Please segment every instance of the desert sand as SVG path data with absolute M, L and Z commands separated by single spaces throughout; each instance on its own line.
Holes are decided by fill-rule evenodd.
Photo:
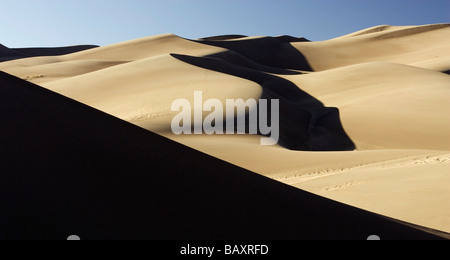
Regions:
M 63 240 L 70 234 L 76 234 L 84 240 L 127 239 L 212 240 L 335 239 L 352 239 L 363 240 L 374 232 L 383 239 L 415 239 L 438 240 L 448 238 L 447 234 L 410 225 L 308 193 L 243 169 L 185 146 L 46 89 L 0 71 L 0 81 L 5 84 L 0 88 L 0 115 L 2 125 L 0 139 L 2 150 L 0 169 L 1 174 L 0 193 L 2 197 L 0 240 L 20 239 Z
M 145 38 L 64 55 L 24 58 L 0 63 L 0 70 L 39 85 L 227 162 L 309 192 L 394 219 L 445 232 L 450 232 L 450 106 L 448 102 L 450 95 L 450 24 L 411 27 L 379 26 L 323 42 L 310 42 L 303 38 L 229 36 L 190 40 L 169 34 Z M 178 98 L 193 100 L 193 91 L 203 91 L 206 98 L 280 98 L 282 102 L 282 143 L 278 146 L 264 147 L 259 145 L 259 137 L 250 135 L 220 136 L 174 136 L 170 130 L 171 120 L 176 113 L 171 111 L 171 103 Z M 12 55 L 13 50 L 0 45 L 0 55 Z

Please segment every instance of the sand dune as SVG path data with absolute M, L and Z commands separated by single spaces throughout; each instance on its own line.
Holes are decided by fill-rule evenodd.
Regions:
M 11 60 L 9 59 L 21 58 L 25 56 L 23 54 L 16 51 L 10 49 L 5 46 L 0 44 L 0 62 L 2 61 Z
M 219 97 L 224 103 L 226 98 L 259 98 L 263 90 L 258 84 L 239 78 L 192 66 L 176 59 L 167 54 L 108 68 L 84 75 L 48 83 L 43 86 L 75 99 L 118 117 L 154 131 L 170 131 L 170 125 L 173 118 L 178 112 L 171 112 L 171 104 L 177 98 L 186 98 L 193 103 L 194 99 L 193 92 L 199 90 L 204 91 L 204 99 Z
M 448 43 L 450 36 L 450 24 L 444 24 L 442 25 L 433 25 L 417 27 L 401 27 L 383 26 L 374 28 L 346 36 L 322 42 L 304 43 L 293 43 L 292 45 L 303 53 L 315 71 L 321 71 L 360 63 L 381 61 L 384 62 L 391 62 L 411 65 L 423 63 L 423 68 L 430 69 L 434 69 L 434 61 L 442 65 L 437 68 L 441 71 L 446 71 L 450 69 L 450 47 Z
M 209 41 L 205 40 L 197 41 L 203 44 L 224 48 L 242 55 L 256 62 L 264 65 L 278 68 L 308 71 L 312 70 L 308 62 L 303 55 L 290 44 L 290 41 L 295 42 L 307 42 L 307 39 L 299 39 L 284 37 L 275 38 L 271 37 L 258 37 L 256 38 L 246 38 L 230 41 Z
M 22 53 L 27 57 L 48 56 L 57 56 L 70 54 L 96 48 L 100 46 L 92 45 L 80 45 L 78 46 L 59 47 L 53 48 L 17 48 L 12 50 Z
M 76 234 L 84 239 L 304 239 L 365 239 L 375 231 L 384 239 L 438 239 L 446 235 L 436 232 L 437 236 L 389 219 L 307 193 L 260 176 L 186 147 L 32 84 L 0 72 L 0 79 L 3 84 L 0 88 L 0 118 L 2 123 L 0 141 L 7 152 L 0 157 L 2 209 L 0 239 L 65 239 L 68 234 Z
M 296 152 L 277 147 L 257 147 L 260 141 L 257 137 L 227 136 L 175 136 L 171 134 L 164 134 L 164 136 L 226 161 L 269 177 L 279 181 L 326 197 L 335 200 L 366 209 L 373 212 L 412 223 L 448 232 L 450 227 L 448 221 L 449 209 L 446 205 L 450 198 L 448 171 L 450 164 L 448 160 L 449 151 L 437 151 L 409 149 L 386 149 L 352 152 L 331 152 L 318 154 L 313 152 Z M 345 185 L 353 182 L 359 185 Z M 335 190 L 334 186 L 344 186 Z
M 0 44 L 0 61 L 6 61 L 27 58 L 31 57 L 48 56 L 59 56 L 82 51 L 98 47 L 93 45 L 85 45 L 64 47 L 48 48 L 20 48 L 10 49 Z
M 170 34 L 145 38 L 60 56 L 28 58 L 0 63 L 1 70 L 32 82 L 213 156 L 284 183 L 351 205 L 386 216 L 450 233 L 450 211 L 446 205 L 450 199 L 450 181 L 448 177 L 450 146 L 450 107 L 448 103 L 450 96 L 450 77 L 446 74 L 450 69 L 450 24 L 411 27 L 379 26 L 323 42 L 310 42 L 305 39 L 287 36 L 273 37 L 249 37 L 237 35 L 219 36 L 195 40 L 184 39 Z M 282 146 L 260 147 L 258 136 L 174 136 L 170 130 L 170 122 L 174 115 L 170 108 L 172 101 L 178 98 L 193 99 L 193 91 L 202 90 L 206 98 L 216 98 L 222 101 L 228 98 L 279 98 L 282 102 Z M 315 153 L 310 150 L 330 150 L 334 152 Z M 0 54 L 11 51 L 0 47 Z
M 166 55 L 173 52 L 195 55 L 207 55 L 213 53 L 221 52 L 225 50 L 214 47 L 209 47 L 186 40 L 171 34 L 163 35 L 145 38 L 93 49 L 57 57 L 42 57 L 23 59 L 4 63 L 0 63 L 0 70 L 7 72 L 24 79 L 32 79 L 37 75 L 42 75 L 42 77 L 32 81 L 39 84 L 52 81 L 80 75 L 109 67 L 112 65 L 118 65 L 153 57 L 161 55 Z M 58 66 L 59 70 L 49 70 L 47 66 Z M 78 68 L 82 68 L 81 72 Z
M 232 40 L 237 39 L 241 39 L 249 36 L 239 35 L 219 35 L 217 36 L 206 37 L 199 40 L 219 41 Z
M 283 79 L 275 76 L 262 73 L 253 70 L 235 66 L 225 61 L 214 58 L 199 58 L 187 56 L 176 55 L 175 57 L 186 62 L 197 66 L 224 73 L 245 78 L 261 85 L 264 90 L 260 98 L 267 99 L 278 99 L 280 102 L 280 136 L 279 145 L 292 150 L 315 151 L 339 151 L 354 150 L 355 146 L 344 131 L 340 122 L 339 111 L 334 108 L 324 107 L 321 102 L 300 89 L 289 81 Z
M 300 76 L 284 76 L 327 105 L 339 108 L 345 128 L 359 149 L 406 149 L 445 150 L 450 151 L 450 140 L 447 135 L 450 131 L 450 120 L 447 120 L 450 113 L 450 107 L 448 103 L 448 97 L 450 97 L 450 77 L 445 74 L 420 68 L 398 64 L 377 62 L 379 63 L 366 63 Z

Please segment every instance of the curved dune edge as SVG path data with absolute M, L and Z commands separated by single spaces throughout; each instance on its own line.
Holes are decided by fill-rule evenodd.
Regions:
M 280 44 L 270 37 L 246 37 L 206 39 L 215 43 L 206 44 L 202 40 L 190 41 L 170 34 L 145 38 L 63 56 L 31 58 L 0 63 L 0 69 L 70 97 L 216 157 L 277 180 L 308 191 L 380 214 L 430 228 L 450 232 L 450 213 L 447 206 L 450 192 L 448 174 L 450 147 L 448 93 L 450 64 L 450 28 L 448 24 L 416 27 L 382 26 L 323 42 L 297 42 L 289 39 Z M 295 152 L 278 147 L 261 147 L 256 136 L 172 136 L 166 125 L 172 114 L 166 113 L 171 99 L 182 97 L 189 99 L 193 90 L 200 89 L 222 99 L 227 97 L 258 98 L 262 96 L 263 87 L 251 80 L 190 65 L 170 57 L 171 53 L 201 58 L 222 59 L 238 67 L 242 67 L 287 80 L 328 107 L 338 107 L 343 128 L 359 150 L 355 152 L 323 153 Z M 297 53 L 302 55 L 302 62 L 297 62 L 284 54 Z M 271 49 L 264 55 L 265 47 Z M 223 88 L 231 90 L 224 93 Z
M 433 69 L 433 61 L 441 63 L 444 59 L 446 62 L 446 68 L 440 68 L 442 72 L 450 69 L 450 47 L 448 41 L 450 34 L 450 24 L 443 24 L 441 25 L 411 26 L 383 26 L 379 28 L 369 29 L 369 33 L 358 33 L 322 42 L 302 43 L 292 43 L 292 45 L 302 53 L 306 58 L 314 71 L 322 71 L 345 66 L 369 62 L 391 62 L 409 65 L 413 65 L 428 60 L 429 64 L 424 64 L 422 68 L 429 69 Z
M 176 59 L 167 54 L 122 64 L 79 76 L 43 84 L 47 88 L 64 95 L 72 98 L 152 131 L 163 132 L 171 132 L 171 121 L 178 112 L 171 111 L 172 102 L 177 99 L 182 98 L 189 100 L 193 104 L 194 102 L 194 91 L 203 91 L 203 99 L 216 98 L 225 103 L 226 99 L 246 98 L 260 99 L 263 89 L 256 83 L 240 78 L 192 66 Z
M 450 77 L 442 73 L 406 65 L 384 62 L 372 62 L 343 67 L 335 69 L 300 76 L 292 75 L 283 75 L 282 77 L 292 81 L 303 89 L 329 106 L 340 108 L 342 121 L 345 129 L 360 150 L 392 149 L 417 149 L 450 151 L 450 142 L 447 137 L 450 132 L 450 120 L 446 120 L 450 111 L 448 100 L 450 96 Z

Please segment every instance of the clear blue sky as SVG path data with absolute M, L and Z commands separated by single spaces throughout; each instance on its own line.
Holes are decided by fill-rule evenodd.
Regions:
M 284 35 L 302 36 L 314 40 L 325 40 L 372 26 L 384 24 L 399 25 L 416 25 L 436 23 L 450 23 L 450 0 L 71 0 L 13 0 L 0 3 L 0 43 L 10 47 L 45 46 L 57 46 L 81 44 L 93 44 L 104 45 L 146 36 L 164 33 L 172 33 L 188 38 L 197 38 L 225 34 L 264 35 Z

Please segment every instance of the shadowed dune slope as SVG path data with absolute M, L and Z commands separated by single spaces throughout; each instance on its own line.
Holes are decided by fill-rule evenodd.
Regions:
M 7 55 L 10 51 L 10 49 L 5 46 L 1 44 L 0 45 L 0 56 L 2 56 Z
M 73 53 L 87 50 L 99 47 L 98 46 L 90 45 L 71 46 L 67 47 L 43 48 L 22 48 L 10 49 L 0 44 L 0 62 L 13 60 L 18 59 L 34 57 L 47 56 L 56 56 L 65 55 Z
M 199 40 L 214 41 L 234 40 L 244 38 L 249 36 L 239 35 L 220 35 L 216 36 L 207 37 L 199 39 Z
M 0 62 L 5 61 L 11 59 L 19 58 L 23 57 L 23 54 L 16 51 L 10 49 L 5 46 L 0 44 Z
M 247 79 L 255 82 L 262 86 L 263 90 L 262 98 L 267 100 L 276 99 L 280 100 L 280 139 L 279 144 L 287 148 L 294 150 L 319 151 L 337 151 L 354 150 L 355 146 L 343 129 L 340 120 L 338 109 L 325 107 L 321 102 L 300 89 L 296 85 L 289 81 L 279 77 L 271 75 L 247 68 L 239 67 L 220 59 L 214 58 L 203 58 L 172 54 L 176 58 L 193 65 Z
M 100 47 L 99 46 L 93 45 L 82 45 L 78 46 L 59 47 L 53 48 L 24 48 L 12 49 L 14 50 L 24 54 L 29 57 L 46 56 L 57 56 L 70 54 L 87 50 L 88 50 Z
M 299 42 L 310 42 L 309 40 L 303 37 L 295 37 L 288 35 L 284 35 L 280 36 L 274 37 L 275 38 L 282 42 L 288 43 Z
M 287 69 L 269 66 L 258 63 L 236 52 L 232 51 L 226 51 L 222 52 L 216 53 L 206 57 L 212 58 L 216 58 L 224 60 L 237 66 L 243 67 L 255 70 L 262 72 L 265 72 L 273 74 L 284 75 L 299 75 L 303 74 L 303 72 Z
M 213 41 L 203 40 L 195 41 L 204 44 L 224 48 L 238 53 L 256 62 L 264 65 L 278 68 L 299 70 L 306 71 L 312 71 L 312 69 L 308 62 L 301 52 L 293 47 L 290 43 L 290 41 L 296 41 L 303 42 L 308 40 L 301 38 L 297 38 L 282 36 L 277 38 L 271 37 L 265 37 L 240 39 L 235 41 Z
M 270 180 L 201 153 L 142 129 L 52 92 L 4 73 L 0 73 L 0 154 L 0 196 L 2 200 L 0 211 L 0 239 L 64 239 L 71 234 L 76 234 L 85 239 L 303 239 L 307 238 L 336 239 L 363 239 L 375 233 L 385 239 L 437 239 L 438 237 L 370 213 L 325 199 Z
M 450 151 L 450 134 L 450 107 L 448 101 L 450 94 L 450 77 L 445 74 L 430 70 L 399 64 L 383 62 L 372 62 L 298 76 L 296 75 L 283 76 L 323 102 L 328 106 L 339 108 L 345 129 L 359 149 L 371 150 L 382 149 L 417 149 Z

